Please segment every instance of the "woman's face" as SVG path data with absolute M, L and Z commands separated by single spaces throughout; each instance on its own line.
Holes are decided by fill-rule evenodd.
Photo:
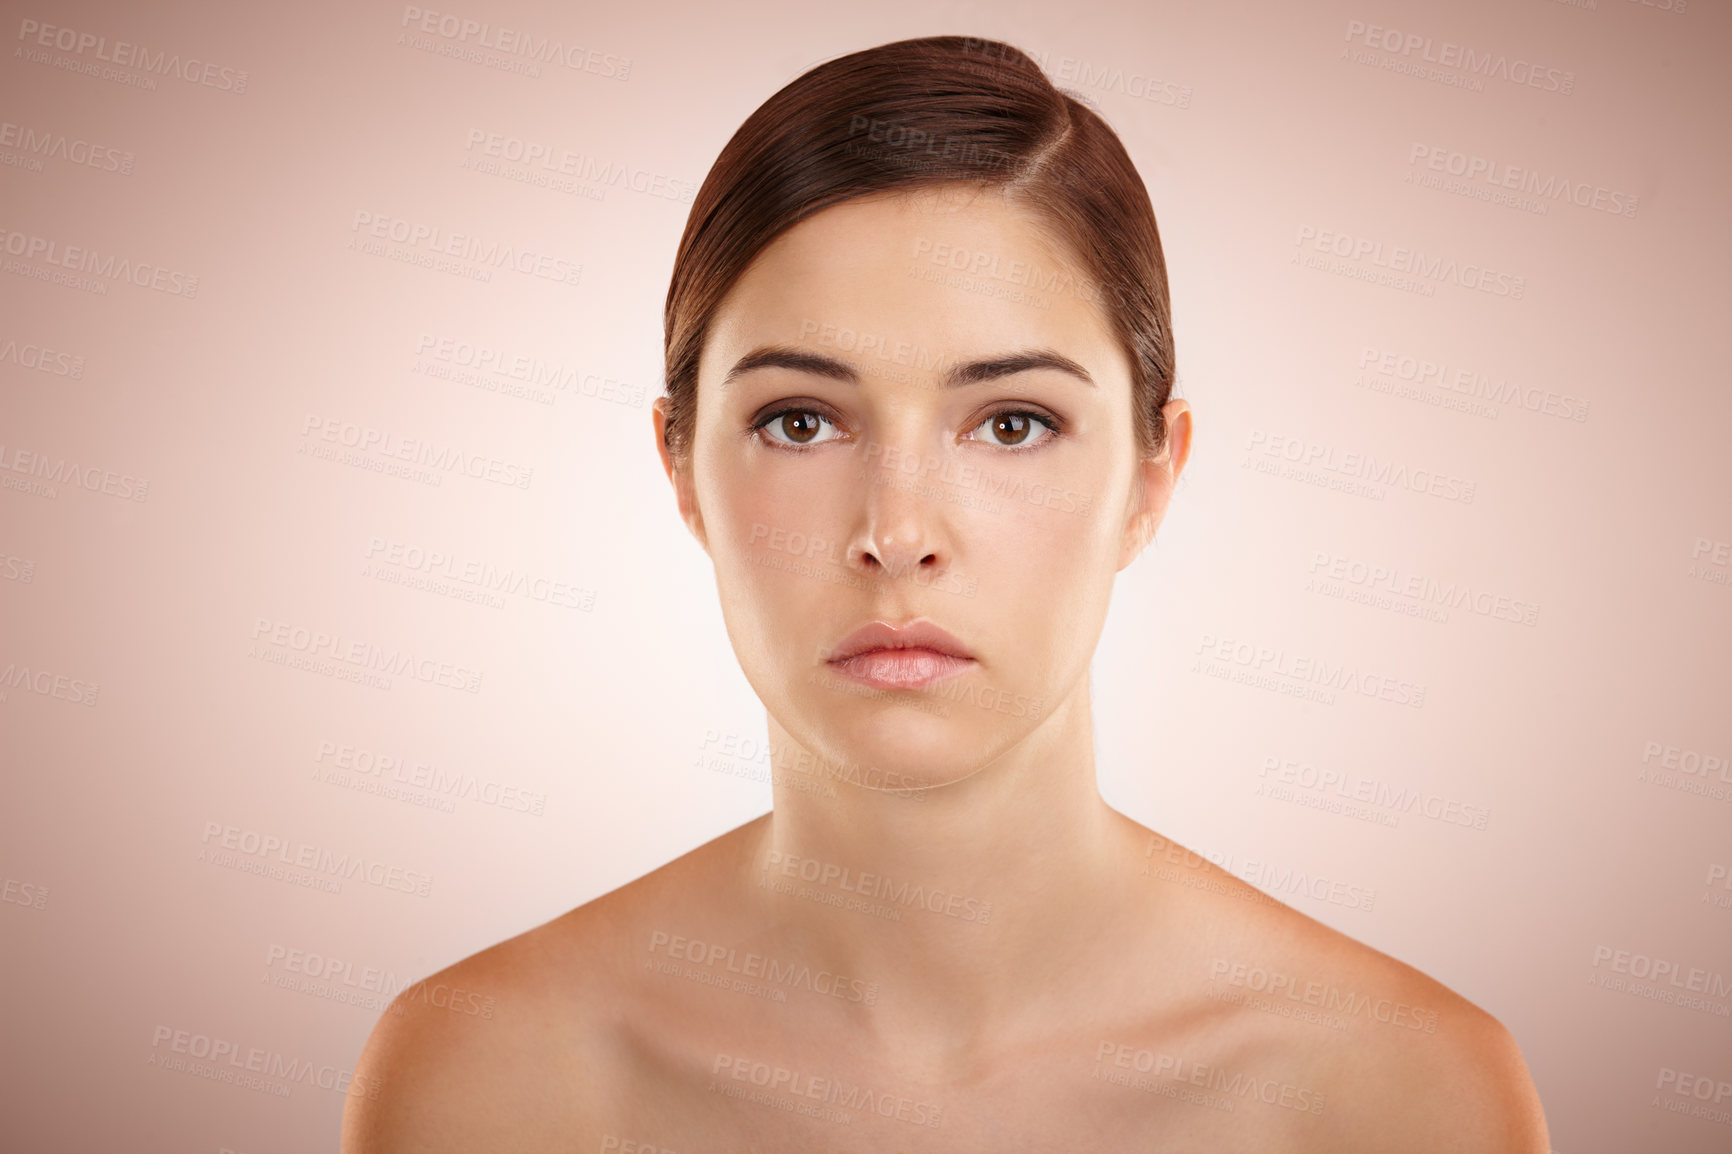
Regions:
M 714 562 L 724 619 L 745 674 L 773 717 L 802 747 L 837 762 L 874 767 L 893 785 L 926 786 L 961 780 L 1024 741 L 1080 691 L 1104 620 L 1114 575 L 1140 552 L 1164 511 L 1189 433 L 1182 400 L 1167 407 L 1178 427 L 1163 458 L 1141 462 L 1134 428 L 1129 364 L 1089 283 L 1031 214 L 998 191 L 949 186 L 936 191 L 855 199 L 814 214 L 765 248 L 721 305 L 701 354 L 690 458 L 671 472 L 683 516 Z M 875 621 L 899 628 L 918 620 L 937 625 L 966 651 L 960 659 L 917 650 L 837 661 L 859 629 Z

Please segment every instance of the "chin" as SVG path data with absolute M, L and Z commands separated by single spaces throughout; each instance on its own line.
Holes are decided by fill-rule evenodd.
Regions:
M 839 712 L 833 702 L 816 703 L 824 711 L 806 731 L 813 736 L 813 752 L 829 761 L 860 770 L 855 780 L 888 793 L 955 784 L 977 772 L 997 756 L 1012 737 L 993 718 L 969 715 L 978 713 L 924 694 L 904 693 L 901 700 L 864 700 Z

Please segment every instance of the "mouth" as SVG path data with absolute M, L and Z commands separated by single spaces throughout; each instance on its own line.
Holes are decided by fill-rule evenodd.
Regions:
M 957 675 L 978 664 L 975 658 L 956 638 L 930 621 L 916 620 L 900 627 L 881 621 L 869 622 L 846 637 L 828 654 L 827 666 L 850 680 L 880 689 L 917 689 Z

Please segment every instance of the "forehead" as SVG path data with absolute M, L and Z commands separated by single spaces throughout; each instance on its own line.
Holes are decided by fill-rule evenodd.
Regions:
M 699 379 L 714 382 L 741 353 L 767 343 L 798 343 L 853 356 L 869 374 L 876 357 L 919 369 L 1013 348 L 1053 347 L 1089 367 L 1098 379 L 1130 373 L 1093 281 L 1031 209 L 1008 198 L 1003 189 L 947 186 L 938 189 L 858 198 L 822 210 L 783 233 L 762 251 L 717 310 L 700 359 Z

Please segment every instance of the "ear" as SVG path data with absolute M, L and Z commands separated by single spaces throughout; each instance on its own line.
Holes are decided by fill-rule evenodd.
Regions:
M 1161 454 L 1138 459 L 1117 568 L 1121 571 L 1137 558 L 1152 539 L 1164 518 L 1179 476 L 1189 456 L 1192 433 L 1192 416 L 1188 403 L 1181 399 L 1172 399 L 1162 409 L 1167 435 Z
M 657 398 L 652 407 L 652 417 L 656 446 L 665 472 L 674 487 L 679 514 L 689 530 L 702 547 L 708 552 L 707 538 L 701 512 L 698 507 L 688 461 L 685 466 L 675 460 L 667 443 L 667 424 L 670 401 L 665 395 Z

